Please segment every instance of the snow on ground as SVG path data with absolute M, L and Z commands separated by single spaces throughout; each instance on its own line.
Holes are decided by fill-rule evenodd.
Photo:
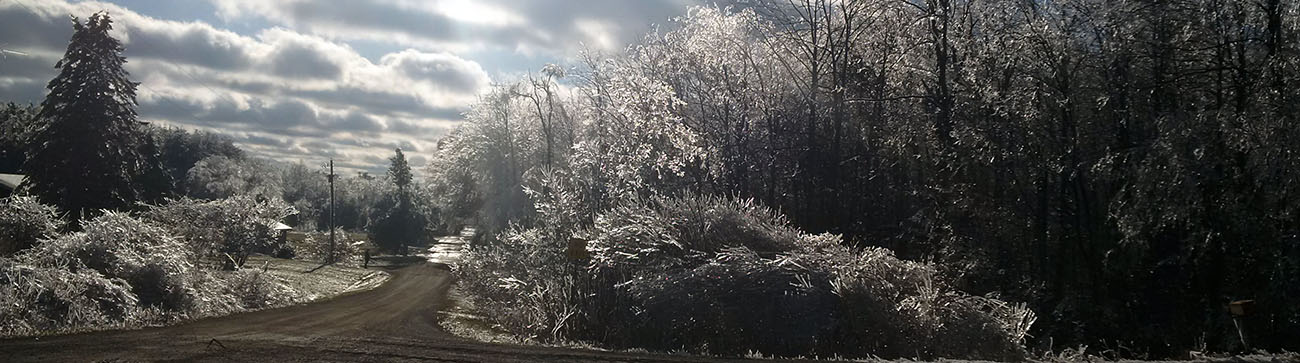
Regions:
M 390 276 L 387 272 L 337 264 L 324 266 L 317 262 L 274 258 L 263 256 L 251 256 L 245 266 L 246 269 L 261 269 L 265 266 L 268 273 L 280 278 L 298 294 L 299 301 L 304 302 L 328 298 L 349 292 L 367 290 L 377 287 L 387 280 Z

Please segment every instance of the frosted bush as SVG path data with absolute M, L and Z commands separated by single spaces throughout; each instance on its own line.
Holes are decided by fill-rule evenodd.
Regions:
M 30 248 L 40 239 L 54 236 L 64 225 L 63 221 L 58 217 L 56 209 L 51 206 L 40 204 L 35 198 L 27 196 L 12 196 L 0 199 L 0 256 L 7 256 L 24 249 Z
M 97 272 L 85 269 L 75 272 L 63 269 L 38 267 L 19 263 L 10 259 L 0 258 L 0 335 L 5 337 L 29 335 L 88 327 L 117 325 L 138 313 L 137 301 L 126 281 L 118 278 L 107 278 Z
M 702 196 L 655 198 L 615 206 L 597 216 L 591 226 L 566 235 L 544 232 L 556 229 L 511 227 L 493 242 L 473 245 L 462 264 L 455 266 L 463 287 L 475 298 L 475 305 L 493 312 L 492 319 L 511 331 L 542 340 L 574 339 L 592 341 L 609 346 L 738 355 L 753 351 L 768 355 L 789 356 L 831 355 L 934 358 L 1019 359 L 1023 354 L 1022 340 L 1034 317 L 1024 306 L 960 293 L 946 284 L 933 266 L 897 259 L 890 250 L 875 248 L 858 249 L 844 246 L 838 235 L 802 233 L 790 226 L 780 214 L 751 201 Z M 565 252 L 574 238 L 585 241 L 590 260 L 577 260 Z
M 193 246 L 158 225 L 123 213 L 110 211 L 92 220 L 82 222 L 82 231 L 55 236 L 39 241 L 35 246 L 12 257 L 0 257 L 0 336 L 19 336 L 124 327 L 135 327 L 282 305 L 296 302 L 298 294 L 278 277 L 254 270 L 217 271 L 196 267 Z
M 293 290 L 285 285 L 281 280 L 274 276 L 257 270 L 243 269 L 230 273 L 226 278 L 227 293 L 236 299 L 243 308 L 250 309 L 259 309 L 294 302 Z
M 294 251 L 296 258 L 310 261 L 323 262 L 328 258 L 331 246 L 329 232 L 310 232 L 304 234 L 301 239 L 291 239 L 288 243 Z M 335 229 L 335 240 L 334 244 L 336 263 L 347 264 L 358 264 L 362 252 L 360 246 L 356 244 L 342 228 Z
M 174 311 L 185 308 L 188 297 L 186 290 L 185 277 L 192 268 L 188 251 L 180 240 L 168 234 L 166 230 L 119 212 L 107 212 L 103 215 L 82 224 L 83 231 L 64 235 L 45 241 L 20 256 L 23 260 L 40 267 L 66 269 L 75 273 L 88 268 L 108 278 L 126 280 L 142 306 L 156 306 Z
M 273 253 L 278 246 L 275 236 L 274 226 L 286 217 L 295 213 L 294 208 L 277 198 L 259 200 L 247 195 L 239 195 L 230 198 L 206 201 L 185 198 L 171 201 L 162 205 L 150 206 L 147 214 L 148 218 L 167 228 L 172 233 L 184 238 L 190 251 L 188 255 L 198 258 L 214 256 L 225 261 L 227 269 L 242 266 L 251 253 Z

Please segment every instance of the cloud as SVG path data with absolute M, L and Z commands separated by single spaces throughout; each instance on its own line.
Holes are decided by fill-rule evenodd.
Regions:
M 377 115 L 421 115 L 427 117 L 443 119 L 460 119 L 461 105 L 443 106 L 430 105 L 423 100 L 419 94 L 403 93 L 386 90 L 370 90 L 353 87 L 342 87 L 337 89 L 317 90 L 287 90 L 286 94 L 313 100 L 320 103 L 340 107 L 354 106 L 366 109 L 370 112 Z
M 210 0 L 217 14 L 199 14 L 191 19 L 219 19 L 225 23 L 157 19 L 108 2 L 49 0 L 0 3 L 0 47 L 28 54 L 0 58 L 0 101 L 39 102 L 45 97 L 44 84 L 56 74 L 53 64 L 62 56 L 72 31 L 68 15 L 84 18 L 97 11 L 106 10 L 114 19 L 113 35 L 123 41 L 131 79 L 142 83 L 137 93 L 141 120 L 231 134 L 253 154 L 274 158 L 302 158 L 316 163 L 326 157 L 349 158 L 339 165 L 360 165 L 389 156 L 394 146 L 415 153 L 428 149 L 463 118 L 463 114 L 494 81 L 482 64 L 489 64 L 496 75 L 534 71 L 543 63 L 560 61 L 584 46 L 611 52 L 641 38 L 653 25 L 679 15 L 699 0 L 647 0 L 625 1 L 587 0 L 369 0 Z
M 45 83 L 44 82 L 23 78 L 14 78 L 0 77 L 0 103 L 14 102 L 22 104 L 26 103 L 39 104 L 40 100 L 30 95 L 43 95 Z
M 343 74 L 344 66 L 355 53 L 346 47 L 320 39 L 295 33 L 281 29 L 273 29 L 262 33 L 261 40 L 266 43 L 273 49 L 264 61 L 277 76 L 289 78 L 339 79 Z
M 36 6 L 20 7 L 16 2 L 7 2 L 0 10 L 0 40 L 0 46 L 9 49 L 29 49 L 43 47 L 49 44 L 66 43 L 73 31 L 67 14 L 61 14 L 48 11 L 45 7 Z
M 638 39 L 651 29 L 652 23 L 664 23 L 671 17 L 683 14 L 687 7 L 698 2 L 690 0 L 648 0 L 626 1 L 591 0 L 537 0 L 525 1 L 503 0 L 382 0 L 376 1 L 310 0 L 269 1 L 259 0 L 210 0 L 224 19 L 258 18 L 330 39 L 374 41 L 429 50 L 465 52 L 504 49 L 525 54 L 546 54 L 560 58 L 585 45 L 611 51 Z
M 478 63 L 449 52 L 408 49 L 397 50 L 370 60 L 339 39 L 294 28 L 274 27 L 243 35 L 202 22 L 181 22 L 148 17 L 110 3 L 45 1 L 0 3 L 0 47 L 25 53 L 0 58 L 0 101 L 39 102 L 45 97 L 44 85 L 57 74 L 53 64 L 63 55 L 71 32 L 70 13 L 84 18 L 98 10 L 107 10 L 114 20 L 113 35 L 123 41 L 131 80 L 142 82 L 138 94 L 140 119 L 157 123 L 230 134 L 253 154 L 275 159 L 304 159 L 315 163 L 329 156 L 343 158 L 340 164 L 372 168 L 386 167 L 365 163 L 391 155 L 393 146 L 413 151 L 426 149 L 459 120 L 472 102 L 492 83 L 489 75 Z M 378 32 L 385 31 L 378 20 L 386 20 L 390 8 L 355 6 L 349 0 L 321 3 L 275 2 L 244 9 L 286 11 L 286 16 L 320 27 L 359 22 Z M 422 25 L 402 24 L 416 19 L 397 17 L 398 22 L 388 25 L 406 32 L 454 37 L 450 20 L 426 19 Z
M 438 39 L 449 39 L 455 37 L 451 19 L 440 14 L 423 11 L 417 7 L 386 1 L 320 0 L 305 1 L 301 0 L 269 1 L 251 0 L 212 1 L 221 16 L 227 18 L 261 17 L 279 21 L 285 25 L 315 33 L 326 34 L 346 30 L 374 31 L 387 34 L 397 33 L 411 36 Z
M 363 132 L 378 132 L 386 129 L 386 125 L 377 118 L 361 112 L 351 111 L 344 116 L 337 119 L 336 128 L 348 129 Z
M 129 54 L 134 56 L 161 59 L 176 63 L 193 65 L 222 70 L 244 70 L 255 64 L 256 55 L 261 52 L 262 45 L 253 40 L 228 31 L 218 30 L 207 24 L 152 21 L 148 19 L 136 18 L 131 21 L 129 26 L 124 28 L 125 32 L 123 39 L 129 49 Z
M 578 41 L 594 47 L 606 46 L 605 50 L 613 50 L 637 41 L 652 29 L 652 25 L 666 23 L 670 18 L 684 14 L 688 6 L 699 2 L 684 0 L 604 1 L 600 0 L 589 0 L 575 7 L 570 0 L 538 0 L 532 1 L 488 0 L 488 2 L 511 7 L 517 12 L 526 15 L 529 25 L 554 35 L 555 39 L 550 46 L 556 46 L 569 51 L 578 49 Z M 601 26 L 592 27 L 593 23 Z
M 480 89 L 486 86 L 487 80 L 485 72 L 477 63 L 463 59 L 449 53 L 424 53 L 409 49 L 401 52 L 385 55 L 380 62 L 383 66 L 392 68 L 409 78 L 415 80 L 427 81 L 453 92 L 468 92 Z

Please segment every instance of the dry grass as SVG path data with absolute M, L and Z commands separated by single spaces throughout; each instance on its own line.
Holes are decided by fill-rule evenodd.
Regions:
M 469 300 L 465 298 L 458 287 L 449 292 L 449 300 L 452 306 L 439 312 L 439 325 L 447 332 L 457 336 L 473 339 L 478 341 L 494 343 L 521 344 L 537 344 L 538 342 L 511 333 L 480 314 L 480 310 L 475 308 Z

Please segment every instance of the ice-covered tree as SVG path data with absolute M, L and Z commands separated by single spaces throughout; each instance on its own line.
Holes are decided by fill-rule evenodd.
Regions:
M 63 59 L 54 66 L 60 72 L 48 85 L 49 92 L 38 114 L 41 121 L 32 135 L 29 157 L 21 169 L 27 176 L 27 190 L 44 202 L 55 205 L 77 220 L 97 209 L 122 209 L 132 206 L 142 195 L 137 179 L 148 171 L 153 160 L 141 153 L 146 135 L 137 119 L 135 94 L 137 83 L 130 81 L 123 66 L 126 61 L 121 42 L 108 34 L 113 23 L 107 14 L 101 12 L 93 15 L 84 23 L 73 17 L 74 32 Z
M 375 221 L 369 226 L 371 235 L 378 244 L 388 250 L 403 253 L 402 246 L 412 244 L 421 239 L 425 228 L 427 219 L 413 199 L 416 194 L 406 187 L 411 183 L 412 179 L 410 169 L 403 154 L 400 149 L 396 149 L 395 154 L 390 160 L 391 164 L 389 170 L 392 182 L 398 189 L 392 190 L 380 200 L 376 204 L 377 215 Z
M 399 190 L 406 190 L 406 187 L 411 183 L 412 177 L 411 170 L 403 153 L 400 148 L 395 149 L 395 155 L 389 159 L 391 163 L 388 173 Z

